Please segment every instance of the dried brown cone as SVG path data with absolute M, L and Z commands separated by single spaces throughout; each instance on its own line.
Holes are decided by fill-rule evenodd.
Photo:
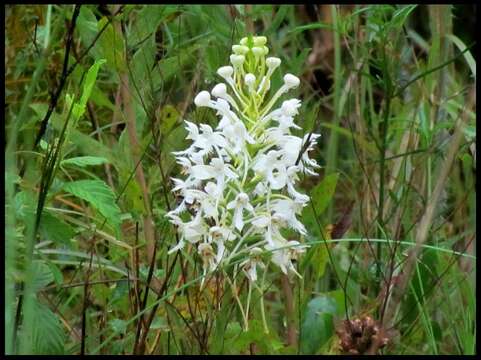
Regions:
M 339 340 L 340 351 L 344 354 L 361 355 L 377 354 L 379 350 L 388 344 L 389 340 L 388 334 L 380 325 L 377 321 L 368 316 L 363 316 L 363 317 L 350 320 L 345 320 L 340 324 L 336 330 Z

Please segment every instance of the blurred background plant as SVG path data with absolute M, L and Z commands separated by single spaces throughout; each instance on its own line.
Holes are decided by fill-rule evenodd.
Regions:
M 274 5 L 35 5 L 5 7 L 5 167 L 5 353 L 33 354 L 307 354 L 368 353 L 397 354 L 475 354 L 475 293 L 476 69 L 474 36 L 476 16 L 475 5 L 396 6 Z M 323 134 L 313 155 L 322 166 L 319 178 L 306 177 L 301 186 L 313 199 L 301 216 L 309 234 L 303 241 L 312 245 L 298 264 L 302 280 L 268 273 L 263 296 L 252 296 L 249 332 L 242 331 L 242 316 L 235 300 L 248 296 L 245 282 L 239 281 L 235 295 L 219 273 L 200 288 L 202 267 L 193 249 L 169 255 L 166 251 L 176 243 L 176 233 L 164 216 L 179 200 L 172 195 L 170 178 L 181 171 L 170 152 L 187 147 L 182 119 L 216 125 L 214 113 L 194 108 L 193 97 L 202 89 L 211 89 L 219 80 L 214 72 L 228 61 L 231 46 L 248 34 L 266 35 L 271 45 L 270 54 L 282 58 L 282 73 L 290 72 L 302 78 L 295 95 L 304 102 L 296 121 L 305 133 Z M 259 309 L 263 301 L 269 330 L 265 334 Z M 274 89 L 283 83 L 279 74 L 272 79 Z

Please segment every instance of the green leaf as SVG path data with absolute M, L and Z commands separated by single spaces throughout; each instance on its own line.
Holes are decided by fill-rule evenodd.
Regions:
M 114 69 L 120 72 L 126 69 L 124 58 L 124 43 L 123 39 L 122 34 L 118 33 L 111 23 L 106 25 L 108 21 L 107 17 L 104 17 L 98 21 L 97 26 L 98 32 L 106 26 L 104 31 L 99 40 L 99 44 L 102 55 L 107 61 L 109 68 Z
M 298 32 L 302 32 L 307 30 L 320 29 L 331 29 L 329 30 L 334 31 L 336 30 L 332 26 L 325 23 L 319 22 L 315 23 L 313 23 L 306 25 L 296 27 L 288 32 L 289 33 Z
M 116 107 L 115 106 L 105 94 L 105 93 L 98 88 L 98 86 L 94 86 L 92 90 L 91 97 L 91 101 L 93 102 L 100 107 L 105 107 L 112 111 L 116 111 Z
M 239 336 L 235 338 L 235 346 L 238 347 L 239 352 L 249 349 L 249 345 L 254 342 L 258 348 L 261 354 L 274 354 L 278 353 L 280 349 L 284 347 L 284 346 L 275 333 L 276 332 L 270 331 L 267 335 L 265 332 L 262 323 L 258 320 L 254 319 L 249 321 L 249 327 L 248 331 L 242 331 Z M 226 344 L 225 348 L 230 349 L 232 348 Z
M 83 89 L 82 95 L 79 102 L 74 104 L 74 107 L 72 111 L 73 114 L 76 119 L 80 119 L 83 115 L 85 111 L 88 100 L 92 92 L 97 76 L 99 70 L 101 65 L 107 61 L 104 59 L 99 59 L 90 67 L 87 73 L 84 84 Z M 73 98 L 67 93 L 66 100 L 69 107 Z
M 39 234 L 42 239 L 52 241 L 58 244 L 61 243 L 65 243 L 75 236 L 75 230 L 69 225 L 63 221 L 57 215 L 53 215 L 50 211 L 44 210 L 40 221 Z M 15 208 L 16 213 L 19 219 L 25 219 L 29 217 L 34 217 L 36 212 L 35 194 L 25 190 L 17 193 L 14 200 Z
M 102 64 L 106 63 L 106 59 L 100 59 L 96 61 L 95 62 L 89 69 L 86 76 L 85 81 L 83 88 L 83 92 L 80 101 L 81 106 L 85 106 L 92 92 L 92 90 L 96 81 L 99 69 Z
M 270 26 L 266 31 L 266 34 L 270 34 L 276 32 L 290 9 L 290 7 L 288 6 L 279 6 L 279 7 L 275 16 Z
M 34 307 L 32 323 L 33 327 L 32 334 L 32 353 L 40 355 L 59 355 L 64 353 L 65 334 L 64 329 L 57 315 L 50 310 L 50 308 L 36 300 L 33 304 Z
M 34 274 L 33 285 L 35 292 L 44 288 L 55 280 L 54 275 L 51 270 L 49 266 L 44 261 L 40 260 L 35 260 L 33 263 Z
M 475 80 L 476 78 L 476 61 L 473 57 L 470 51 L 466 51 L 463 55 L 465 59 L 468 64 L 471 71 L 474 77 Z M 446 36 L 457 46 L 460 51 L 465 51 L 467 47 L 466 46 L 458 37 L 452 34 L 447 34 Z
M 82 167 L 100 165 L 105 163 L 109 163 L 109 160 L 104 157 L 86 156 L 83 156 L 79 157 L 75 157 L 63 160 L 62 159 L 61 165 L 64 166 L 73 166 Z
M 160 114 L 160 128 L 162 136 L 166 136 L 170 132 L 177 122 L 179 118 L 180 114 L 174 106 L 167 104 L 161 109 Z
M 337 312 L 338 309 L 336 300 L 328 296 L 324 295 L 313 299 L 308 303 L 301 329 L 300 347 L 303 354 L 314 354 L 333 336 L 334 330 L 333 317 Z
M 39 232 L 42 238 L 46 240 L 50 240 L 58 244 L 62 243 L 66 243 L 75 236 L 75 230 L 69 225 L 58 218 L 48 211 L 43 211 L 40 225 Z
M 62 285 L 64 281 L 63 277 L 63 273 L 61 271 L 58 266 L 53 263 L 49 261 L 46 262 L 46 263 L 50 270 L 53 276 L 56 285 Z
M 118 231 L 120 224 L 120 218 L 121 212 L 116 202 L 114 193 L 106 183 L 100 180 L 81 180 L 67 183 L 63 186 L 63 190 L 71 194 L 88 202 L 101 213 L 114 228 Z
M 324 178 L 319 184 L 315 186 L 311 193 L 311 196 L 314 208 L 317 215 L 318 216 L 323 213 L 329 204 L 334 194 L 338 179 L 339 175 L 338 173 L 334 173 L 324 177 Z
M 316 275 L 318 279 L 322 277 L 324 275 L 327 263 L 328 263 L 329 259 L 328 248 L 327 250 L 326 244 L 322 243 L 319 243 L 315 248 L 315 252 L 313 257 L 312 262 L 315 265 L 314 268 L 316 271 Z

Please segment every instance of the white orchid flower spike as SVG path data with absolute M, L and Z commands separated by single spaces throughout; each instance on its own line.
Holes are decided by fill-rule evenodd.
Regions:
M 168 218 L 177 227 L 180 241 L 168 252 L 181 251 L 187 243 L 192 244 L 202 261 L 204 274 L 226 269 L 229 264 L 242 270 L 251 285 L 264 278 L 270 264 L 285 273 L 298 274 L 293 262 L 306 249 L 301 240 L 307 233 L 307 229 L 298 217 L 310 198 L 296 188 L 301 173 L 316 175 L 317 162 L 308 156 L 316 147 L 319 134 L 303 134 L 301 127 L 294 120 L 301 110 L 301 100 L 297 98 L 285 98 L 287 93 L 300 86 L 301 80 L 293 74 L 284 74 L 281 87 L 273 90 L 271 80 L 275 71 L 281 67 L 281 58 L 266 56 L 269 51 L 266 36 L 252 36 L 241 39 L 239 44 L 233 46 L 229 64 L 216 70 L 220 80 L 210 91 L 200 91 L 194 100 L 195 105 L 208 111 L 214 110 L 219 119 L 217 124 L 198 124 L 193 120 L 184 122 L 187 133 L 186 139 L 191 142 L 187 149 L 174 153 L 184 179 L 173 179 L 173 191 L 180 200 L 178 207 L 168 213 Z

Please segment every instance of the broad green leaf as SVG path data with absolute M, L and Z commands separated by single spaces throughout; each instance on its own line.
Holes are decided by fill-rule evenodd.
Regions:
M 83 115 L 86 109 L 87 102 L 92 92 L 97 76 L 100 66 L 107 61 L 104 59 L 99 59 L 90 67 L 85 78 L 82 95 L 79 102 L 74 104 L 74 107 L 72 111 L 73 114 L 76 119 L 80 119 Z M 73 100 L 72 96 L 68 94 L 66 96 L 67 106 L 70 107 L 70 105 Z
M 63 274 L 59 267 L 53 263 L 49 261 L 46 262 L 46 263 L 50 270 L 53 276 L 56 285 L 62 285 L 64 281 L 63 278 Z
M 32 333 L 33 336 L 32 341 L 32 352 L 39 355 L 59 355 L 65 353 L 64 345 L 66 339 L 64 329 L 57 315 L 50 310 L 51 309 L 37 300 L 33 302 L 35 308 L 33 313 L 34 317 L 32 324 L 34 327 Z
M 338 309 L 336 300 L 326 295 L 323 295 L 313 299 L 308 303 L 301 329 L 300 347 L 303 354 L 314 354 L 333 336 L 334 332 L 333 316 L 337 313 Z
M 58 217 L 53 215 L 50 211 L 43 211 L 40 225 L 39 232 L 42 238 L 46 240 L 50 240 L 58 244 L 66 243 L 75 236 L 75 230 L 71 226 L 64 222 Z
M 83 92 L 80 101 L 80 105 L 85 106 L 92 93 L 92 90 L 96 81 L 99 69 L 102 64 L 106 63 L 106 59 L 99 59 L 90 67 L 85 78 L 85 80 L 83 88 Z
M 82 156 L 80 157 L 75 157 L 63 160 L 62 159 L 61 165 L 64 166 L 73 166 L 82 167 L 99 165 L 110 162 L 104 157 L 86 156 Z
M 80 180 L 67 183 L 63 186 L 63 190 L 71 194 L 88 202 L 101 213 L 114 228 L 118 230 L 120 223 L 120 217 L 121 213 L 116 201 L 115 196 L 110 187 L 101 180 Z
M 44 210 L 41 217 L 39 231 L 40 239 L 53 241 L 54 243 L 59 244 L 66 243 L 75 236 L 75 230 L 68 224 L 61 220 L 60 216 L 55 216 L 49 211 Z M 27 191 L 21 191 L 16 194 L 14 201 L 16 213 L 19 219 L 25 219 L 28 217 L 34 217 L 36 212 L 36 202 L 33 194 Z
M 35 291 L 41 290 L 51 283 L 55 281 L 54 275 L 51 270 L 49 266 L 42 260 L 35 260 L 33 263 L 34 274 L 33 285 Z

